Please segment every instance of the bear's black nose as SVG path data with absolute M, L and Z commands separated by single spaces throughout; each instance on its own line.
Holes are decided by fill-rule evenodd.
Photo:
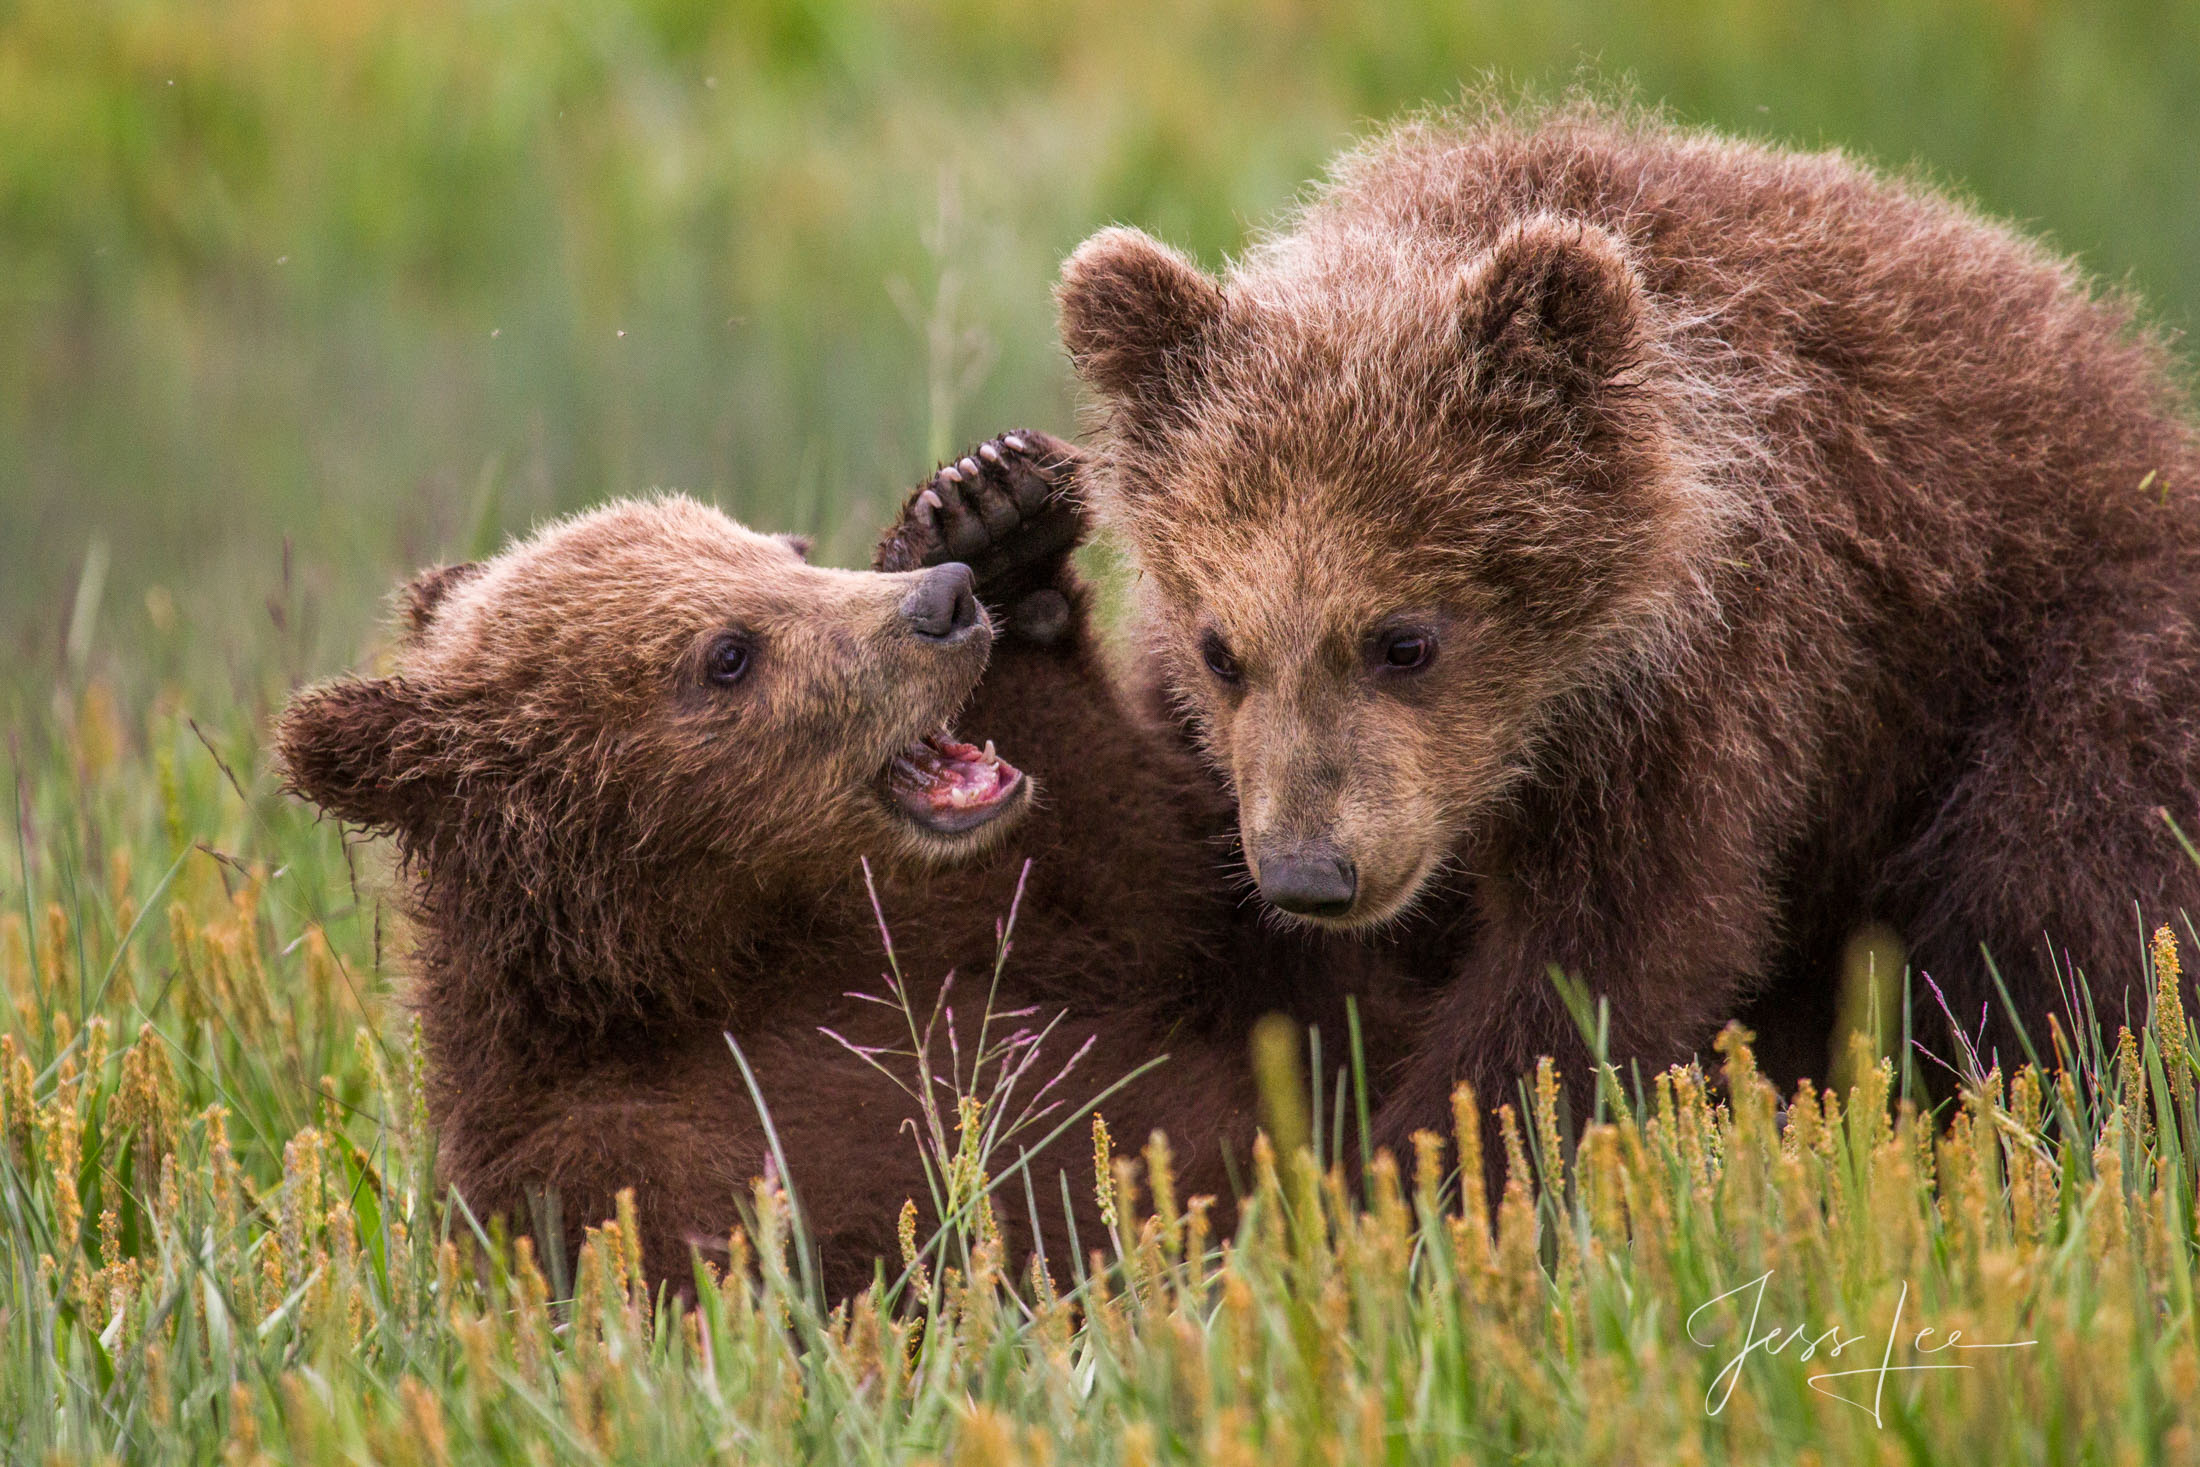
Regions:
M 974 575 L 969 567 L 959 562 L 950 562 L 931 568 L 901 602 L 899 613 L 917 635 L 934 640 L 954 639 L 977 623 L 980 613 L 974 590 Z
M 1259 861 L 1259 886 L 1264 899 L 1284 911 L 1302 916 L 1341 917 L 1350 911 L 1356 896 L 1356 867 L 1351 860 L 1324 843 L 1273 853 Z

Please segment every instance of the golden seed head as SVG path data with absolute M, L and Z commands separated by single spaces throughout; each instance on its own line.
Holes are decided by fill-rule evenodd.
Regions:
M 1096 1193 L 1099 1203 L 1102 1221 L 1111 1231 L 1118 1226 L 1119 1218 L 1116 1206 L 1112 1163 L 1113 1151 L 1112 1142 L 1104 1117 L 1096 1111 L 1093 1117 L 1093 1150 Z

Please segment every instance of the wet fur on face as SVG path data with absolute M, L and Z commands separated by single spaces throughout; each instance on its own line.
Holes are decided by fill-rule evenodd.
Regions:
M 1145 376 L 1093 339 L 1137 310 L 1108 301 L 1192 266 L 1131 231 L 1111 231 L 1082 247 L 1064 272 L 1064 331 L 1074 359 L 1118 384 L 1103 497 L 1137 546 L 1165 656 L 1213 761 L 1239 798 L 1247 865 L 1257 878 L 1263 853 L 1322 841 L 1346 853 L 1360 873 L 1356 905 L 1343 925 L 1381 924 L 1399 915 L 1528 762 L 1539 724 L 1572 686 L 1654 650 L 1661 623 L 1692 588 L 1689 557 L 1714 537 L 1718 513 L 1675 423 L 1658 314 L 1618 238 L 1594 224 L 1538 212 L 1478 241 L 1350 238 L 1320 257 L 1282 242 L 1203 294 L 1184 284 L 1170 298 L 1200 302 L 1198 318 L 1148 321 L 1180 342 L 1149 354 Z M 1381 640 L 1408 630 L 1434 647 L 1425 667 L 1403 675 L 1380 660 Z M 1211 675 L 1199 650 L 1214 641 L 1244 667 L 1235 683 Z
M 1425 907 L 1454 940 L 1426 976 L 1442 985 L 1424 1049 L 1395 1084 L 1382 1127 L 1394 1144 L 1437 1120 L 1454 1079 L 1505 1090 L 1535 1055 L 1581 1049 L 1545 975 L 1557 965 L 1613 997 L 1614 1053 L 1680 1060 L 1739 1012 L 1787 1030 L 1776 1066 L 1822 1073 L 1842 942 L 1863 921 L 1891 923 L 1958 1012 L 2004 1009 L 1978 953 L 1991 949 L 2037 1035 L 2073 962 L 2102 994 L 2139 980 L 2132 901 L 2154 922 L 2200 902 L 2200 882 L 2159 816 L 2200 817 L 2200 455 L 2178 372 L 2126 300 L 2092 291 L 2069 263 L 1925 187 L 1878 176 L 1835 153 L 1801 155 L 1672 127 L 1656 116 L 1580 101 L 1549 108 L 1482 107 L 1408 122 L 1347 155 L 1304 207 L 1216 278 L 1137 230 L 1105 230 L 1068 260 L 1059 290 L 1064 346 L 1095 394 L 1093 495 L 1134 551 L 1155 652 L 1200 744 L 1237 799 L 1247 862 L 1268 888 L 1264 849 L 1348 857 L 1360 878 L 1352 905 L 1302 920 L 1364 928 Z M 1386 676 L 1366 653 L 1399 624 L 1433 630 L 1436 652 L 1405 678 Z

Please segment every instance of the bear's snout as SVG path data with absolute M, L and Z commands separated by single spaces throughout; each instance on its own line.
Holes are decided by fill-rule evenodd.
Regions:
M 974 589 L 974 574 L 968 566 L 955 561 L 932 567 L 900 603 L 899 614 L 915 634 L 928 640 L 953 641 L 965 638 L 981 617 Z
M 1264 898 L 1279 909 L 1300 916 L 1338 918 L 1350 912 L 1357 895 L 1357 871 L 1354 861 L 1326 841 L 1306 845 L 1272 849 L 1258 859 L 1258 884 Z

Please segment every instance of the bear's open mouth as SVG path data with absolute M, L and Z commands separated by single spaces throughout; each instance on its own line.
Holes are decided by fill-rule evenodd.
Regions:
M 1025 775 L 996 754 L 989 740 L 983 749 L 957 741 L 944 730 L 920 738 L 892 759 L 885 774 L 885 787 L 897 805 L 919 825 L 939 833 L 954 834 L 978 829 L 1014 805 L 1025 786 Z

